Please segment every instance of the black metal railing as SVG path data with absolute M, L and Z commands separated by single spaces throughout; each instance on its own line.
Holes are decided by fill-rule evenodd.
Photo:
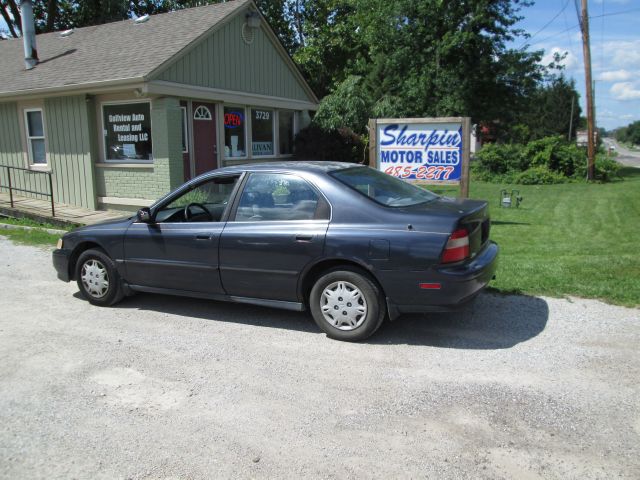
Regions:
M 53 192 L 53 184 L 51 172 L 47 171 L 33 170 L 19 167 L 9 166 L 0 166 L 5 170 L 8 184 L 4 184 L 0 183 L 0 188 L 5 188 L 9 190 L 10 202 L 12 208 L 14 208 L 14 204 L 13 191 L 48 197 L 50 202 L 52 217 L 55 217 L 55 212 Z M 48 193 L 24 188 L 21 186 L 27 187 L 26 181 L 19 182 L 20 186 L 14 186 L 15 181 L 15 177 L 12 178 L 12 171 L 26 172 L 27 174 L 44 175 L 49 178 L 46 184 L 48 187 Z M 37 182 L 41 185 L 43 182 Z

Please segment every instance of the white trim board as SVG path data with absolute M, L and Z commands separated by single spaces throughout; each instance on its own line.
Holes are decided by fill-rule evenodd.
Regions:
M 154 200 L 143 199 L 137 198 L 111 197 L 110 197 L 98 197 L 98 202 L 101 204 L 122 205 L 129 206 L 150 206 L 156 201 Z
M 293 110 L 317 110 L 319 105 L 314 103 L 291 99 L 234 91 L 204 87 L 194 86 L 161 80 L 155 80 L 145 84 L 143 91 L 147 94 L 152 94 L 169 96 L 193 98 L 193 99 L 214 101 L 232 104 L 248 105 L 262 107 L 279 108 Z

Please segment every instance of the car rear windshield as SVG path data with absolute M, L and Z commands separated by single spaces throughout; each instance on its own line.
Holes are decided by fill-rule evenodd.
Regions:
M 432 201 L 438 197 L 438 195 L 394 177 L 368 167 L 355 167 L 346 169 L 336 170 L 329 173 L 336 179 L 375 201 L 383 205 L 391 207 L 404 207 Z

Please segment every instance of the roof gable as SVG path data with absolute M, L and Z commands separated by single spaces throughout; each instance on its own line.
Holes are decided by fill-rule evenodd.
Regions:
M 201 7 L 190 8 L 164 14 L 154 15 L 146 23 L 136 24 L 130 20 L 76 29 L 69 37 L 60 37 L 57 32 L 38 35 L 36 39 L 40 62 L 33 70 L 24 70 L 22 39 L 0 41 L 0 96 L 27 94 L 33 90 L 57 89 L 118 80 L 141 80 L 208 33 L 217 25 L 252 2 L 248 0 L 237 0 Z
M 264 18 L 259 28 L 251 29 L 248 33 L 254 37 L 250 44 L 243 37 L 243 32 L 247 34 L 246 18 L 238 11 L 233 17 L 164 66 L 151 76 L 152 80 L 158 80 L 207 88 L 244 92 L 267 96 L 292 99 L 315 103 L 319 102 L 314 94 Z

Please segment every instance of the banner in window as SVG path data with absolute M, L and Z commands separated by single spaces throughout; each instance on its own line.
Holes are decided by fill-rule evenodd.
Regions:
M 252 109 L 252 152 L 253 156 L 261 156 L 274 155 L 273 111 L 269 110 L 256 109 Z
M 103 105 L 103 119 L 106 155 L 106 160 L 117 161 L 153 161 L 152 148 L 150 102 L 138 103 Z

